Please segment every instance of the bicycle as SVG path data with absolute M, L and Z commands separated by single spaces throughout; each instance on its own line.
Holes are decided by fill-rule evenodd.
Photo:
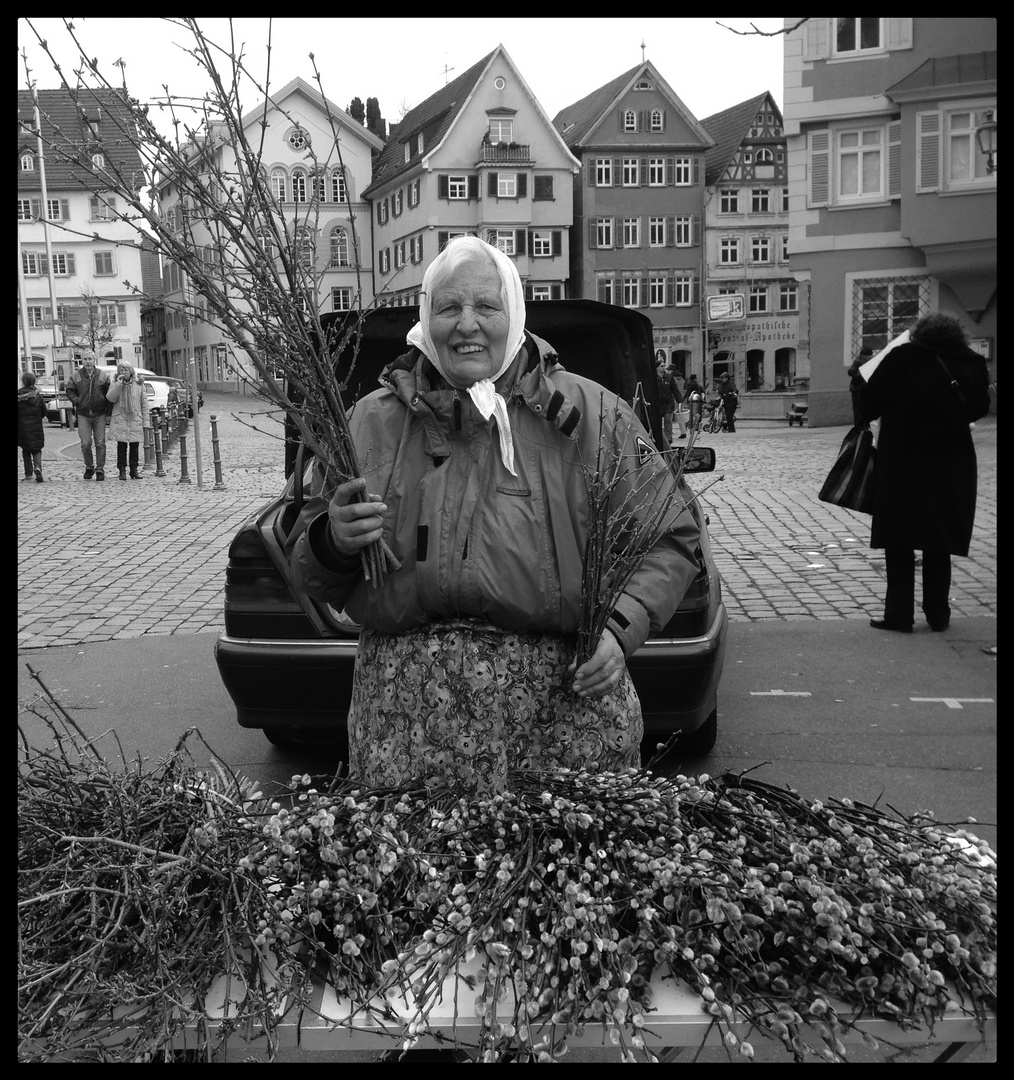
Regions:
M 719 399 L 708 404 L 708 414 L 702 425 L 702 431 L 710 433 L 716 433 L 725 430 L 726 426 L 726 414 L 723 400 Z

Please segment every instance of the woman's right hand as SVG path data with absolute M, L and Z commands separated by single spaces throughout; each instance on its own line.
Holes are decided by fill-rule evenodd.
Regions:
M 376 495 L 369 495 L 369 501 L 357 501 L 356 496 L 366 488 L 365 479 L 359 478 L 337 486 L 329 507 L 328 514 L 332 540 L 336 549 L 344 555 L 356 555 L 365 547 L 381 539 L 383 534 L 383 516 L 387 508 Z

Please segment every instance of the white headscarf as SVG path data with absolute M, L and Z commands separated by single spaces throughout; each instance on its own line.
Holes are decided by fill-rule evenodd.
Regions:
M 508 318 L 507 342 L 503 363 L 496 373 L 465 388 L 480 414 L 487 420 L 493 415 L 497 425 L 502 459 L 509 472 L 516 477 L 513 446 L 505 399 L 495 391 L 494 383 L 512 363 L 524 342 L 526 314 L 523 286 L 515 265 L 505 254 L 476 237 L 460 237 L 451 241 L 427 269 L 422 284 L 423 295 L 420 310 L 420 322 L 410 330 L 407 336 L 408 343 L 421 351 L 449 383 L 453 383 L 441 365 L 438 353 L 428 331 L 432 309 L 432 287 L 434 281 L 470 256 L 485 257 L 493 261 L 501 280 L 501 290 Z

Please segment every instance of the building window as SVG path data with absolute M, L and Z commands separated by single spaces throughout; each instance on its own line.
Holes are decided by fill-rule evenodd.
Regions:
M 553 253 L 552 232 L 545 232 L 535 231 L 533 234 L 531 255 L 534 257 L 551 257 Z
M 533 201 L 554 201 L 554 177 L 551 175 L 534 175 Z
M 91 156 L 91 161 L 94 168 L 104 169 L 106 166 L 106 162 L 104 154 L 100 153 L 96 153 Z
M 766 286 L 755 285 L 750 287 L 749 292 L 749 307 L 748 309 L 750 313 L 764 313 L 768 311 L 768 290 Z
M 613 218 L 599 218 L 596 222 L 596 247 L 601 248 L 613 248 Z
M 782 190 L 781 208 L 783 213 L 788 213 L 790 205 L 789 202 L 789 188 L 785 186 Z
M 950 185 L 981 182 L 996 183 L 996 176 L 986 172 L 987 157 L 979 150 L 975 136 L 975 128 L 986 121 L 985 110 L 977 111 L 957 111 L 946 114 L 947 157 L 947 177 Z M 993 107 L 992 111 L 994 120 L 997 111 Z
M 386 224 L 389 218 L 389 203 L 387 198 L 386 198 L 377 203 L 378 224 L 382 225 Z
M 538 302 L 550 301 L 551 297 L 551 287 L 545 283 L 531 286 L 531 300 Z
M 69 220 L 69 204 L 68 200 L 60 199 L 46 199 L 46 215 L 49 221 L 54 221 Z
M 674 163 L 675 167 L 674 180 L 676 186 L 686 186 L 692 184 L 692 158 L 688 157 L 676 157 Z
M 513 198 L 517 197 L 517 173 L 504 173 L 502 172 L 497 174 L 497 197 L 508 198 Z
M 633 218 L 624 218 L 623 223 L 623 247 L 640 247 L 639 232 L 639 217 Z
M 637 132 L 637 118 L 635 110 L 626 110 L 623 115 L 623 131 L 628 132 Z
M 271 174 L 271 189 L 273 197 L 278 202 L 283 203 L 287 201 L 287 175 L 283 169 L 274 169 Z
M 838 197 L 844 199 L 882 198 L 884 194 L 883 173 L 884 155 L 882 151 L 883 131 L 880 127 L 860 130 L 838 131 L 836 140 L 838 187 Z
M 690 306 L 692 302 L 692 292 L 693 280 L 691 275 L 678 275 L 674 280 L 674 304 L 677 306 Z
M 348 197 L 345 177 L 343 172 L 339 169 L 332 172 L 331 179 L 331 198 L 333 203 L 341 203 L 346 202 Z
M 798 310 L 798 284 L 794 281 L 780 283 L 779 288 L 779 312 L 793 312 Z
M 770 189 L 753 189 L 751 195 L 751 212 L 756 213 L 766 213 L 770 212 Z
M 21 154 L 20 163 L 21 171 L 30 172 L 34 171 L 34 155 L 30 153 Z
M 649 247 L 664 247 L 666 244 L 666 220 L 663 215 L 662 217 L 649 217 Z
M 772 150 L 768 148 L 758 148 L 756 155 L 756 164 L 772 164 L 774 161 L 774 156 Z
M 740 240 L 738 237 L 722 238 L 720 245 L 720 265 L 731 265 L 740 263 Z
M 29 221 L 33 220 L 34 216 L 32 212 L 31 199 L 18 199 L 18 221 Z
M 612 186 L 612 158 L 600 158 L 596 160 L 596 186 Z
M 771 251 L 770 238 L 762 236 L 755 236 L 751 238 L 751 260 L 755 263 L 769 263 L 771 260 Z
M 664 131 L 664 111 L 656 109 L 651 111 L 650 118 L 650 130 L 653 132 L 660 132 Z
M 622 280 L 623 307 L 640 307 L 640 278 L 634 277 L 624 276 Z
M 330 259 L 329 266 L 333 268 L 349 266 L 349 244 L 347 230 L 342 227 L 336 227 L 331 230 L 330 237 Z
M 789 258 L 788 244 L 789 238 L 788 233 L 783 233 L 780 238 L 780 261 L 787 262 Z
M 113 303 L 99 303 L 96 308 L 99 325 L 103 327 L 120 326 L 126 326 L 126 310 L 125 305 Z
M 297 128 L 290 133 L 288 137 L 288 143 L 293 150 L 300 151 L 304 150 L 308 146 L 309 140 L 305 133 Z
M 336 287 L 331 289 L 332 311 L 348 311 L 352 309 L 352 289 L 349 287 Z
M 414 264 L 421 262 L 423 257 L 423 235 L 418 235 L 410 238 L 410 261 Z
M 293 241 L 293 250 L 299 264 L 307 269 L 312 269 L 315 261 L 314 238 L 313 230 L 305 226 L 297 226 L 294 232 Z
M 492 230 L 489 235 L 489 243 L 508 256 L 513 256 L 516 254 L 515 243 L 515 234 L 514 230 Z
M 856 354 L 862 347 L 869 346 L 876 354 L 891 340 L 929 311 L 930 305 L 930 286 L 928 277 L 902 277 L 895 279 L 855 279 L 852 283 L 852 355 Z
M 43 306 L 29 306 L 27 310 L 28 312 L 28 323 L 30 328 L 38 329 L 43 327 L 45 318 Z
M 624 158 L 622 162 L 622 186 L 639 186 L 639 158 Z
M 836 18 L 834 51 L 834 55 L 844 55 L 881 50 L 883 37 L 880 18 Z
M 597 280 L 597 295 L 599 302 L 613 305 L 616 301 L 615 286 L 612 277 L 599 277 Z
M 452 200 L 463 200 L 467 199 L 467 177 L 463 175 L 452 175 L 448 177 L 448 198 Z
M 379 268 L 381 273 L 385 274 L 390 271 L 390 248 L 382 248 L 379 253 Z
M 734 189 L 723 189 L 720 193 L 720 213 L 739 213 L 739 191 Z
M 395 217 L 400 216 L 403 211 L 403 190 L 401 188 L 392 195 L 392 213 Z
M 507 143 L 513 141 L 513 118 L 489 118 L 489 141 L 494 144 L 502 142 Z
M 648 161 L 648 180 L 649 186 L 664 186 L 665 182 L 665 158 L 650 158 Z
M 89 201 L 90 211 L 90 220 L 95 221 L 106 221 L 113 220 L 115 216 L 115 198 L 112 194 L 102 196 L 91 196 Z
M 409 183 L 408 188 L 408 206 L 411 208 L 417 206 L 420 201 L 420 181 L 417 179 Z
M 665 276 L 652 276 L 649 279 L 649 307 L 661 307 L 665 305 Z
M 674 218 L 674 229 L 675 233 L 674 242 L 676 246 L 692 246 L 692 216 L 683 215 Z
M 93 253 L 95 270 L 95 276 L 102 276 L 111 275 L 114 273 L 113 264 L 113 253 L 108 251 L 97 251 Z
M 295 203 L 305 203 L 307 200 L 307 182 L 306 173 L 302 170 L 294 170 L 292 174 L 292 201 Z

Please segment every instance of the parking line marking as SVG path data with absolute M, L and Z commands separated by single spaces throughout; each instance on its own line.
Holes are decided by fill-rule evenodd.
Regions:
M 993 703 L 995 699 L 989 698 L 959 698 L 937 697 L 911 697 L 909 701 L 916 702 L 929 702 L 927 703 L 940 702 L 945 703 L 950 709 L 963 709 L 962 703 Z
M 792 692 L 779 689 L 774 690 L 750 692 L 751 696 L 792 696 L 807 697 L 812 696 L 810 692 Z

